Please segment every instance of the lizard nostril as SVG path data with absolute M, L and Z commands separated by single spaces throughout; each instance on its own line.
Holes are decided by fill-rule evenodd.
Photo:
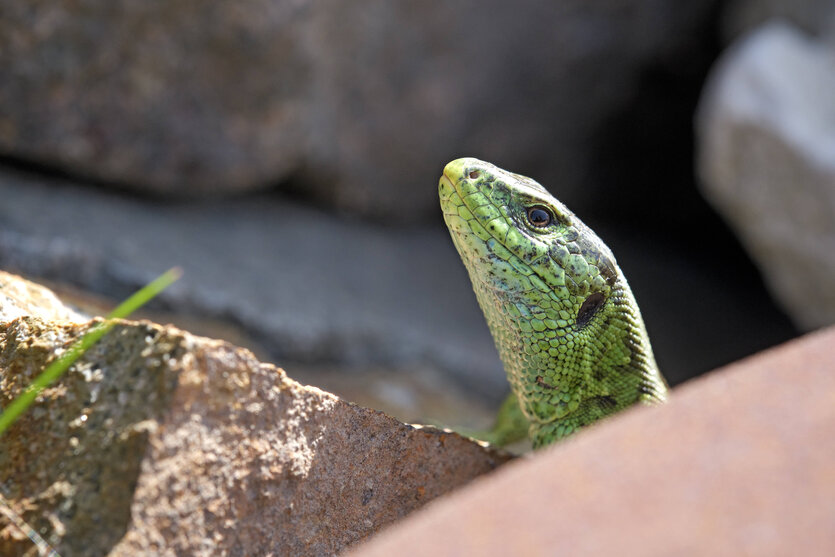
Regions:
M 480 171 L 476 170 L 469 172 L 469 176 L 471 179 L 475 179 L 479 178 L 481 174 Z

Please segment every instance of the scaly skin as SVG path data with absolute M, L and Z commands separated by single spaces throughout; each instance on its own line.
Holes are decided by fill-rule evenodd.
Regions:
M 654 358 L 644 323 L 629 286 L 608 247 L 570 211 L 535 181 L 473 158 L 460 158 L 446 165 L 438 187 L 444 217 L 454 243 L 470 275 L 473 287 L 503 362 L 513 392 L 530 426 L 528 432 L 535 448 L 547 445 L 607 416 L 638 402 L 652 404 L 666 401 L 667 387 Z

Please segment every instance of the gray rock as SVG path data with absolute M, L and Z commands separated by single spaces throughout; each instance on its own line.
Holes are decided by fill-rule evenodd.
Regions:
M 830 0 L 732 0 L 725 4 L 720 21 L 720 32 L 725 42 L 729 43 L 762 25 L 773 20 L 781 20 L 798 27 L 809 33 L 823 35 L 835 32 L 835 4 Z
M 63 555 L 231 554 L 236 555 L 333 555 L 438 496 L 508 461 L 509 455 L 489 450 L 456 434 L 405 425 L 381 413 L 344 402 L 331 394 L 289 380 L 282 369 L 257 361 L 250 352 L 231 345 L 148 323 L 120 323 L 40 396 L 38 401 L 0 439 L 0 490 L 11 508 Z M 0 325 L 0 406 L 4 407 L 28 385 L 54 353 L 88 330 L 90 324 L 55 323 L 26 316 Z M 31 542 L 12 526 L 4 523 L 0 554 L 17 556 L 34 549 Z
M 602 127 L 637 94 L 639 78 L 649 65 L 679 68 L 690 64 L 714 1 L 696 0 L 672 6 L 667 0 L 578 0 L 557 3 L 529 0 L 514 3 L 469 0 L 452 3 L 394 3 L 383 0 L 356 2 L 274 2 L 269 0 L 170 2 L 8 0 L 0 6 L 0 150 L 11 158 L 33 161 L 127 187 L 176 195 L 236 192 L 266 187 L 293 176 L 296 186 L 327 202 L 399 223 L 435 214 L 437 203 L 432 185 L 448 159 L 471 154 L 530 174 L 559 187 L 560 198 L 576 210 L 595 196 L 584 190 L 591 168 L 607 164 L 594 150 Z
M 353 399 L 378 407 L 375 401 L 355 394 L 383 388 L 378 384 L 363 389 L 358 373 L 375 370 L 397 382 L 395 375 L 408 376 L 413 393 L 425 388 L 425 378 L 442 397 L 456 391 L 492 409 L 497 406 L 508 389 L 507 380 L 465 270 L 441 221 L 432 226 L 380 226 L 330 214 L 268 195 L 198 204 L 168 204 L 136 199 L 60 180 L 49 180 L 18 173 L 0 172 L 0 268 L 110 297 L 105 304 L 85 309 L 91 314 L 104 315 L 116 303 L 170 267 L 181 266 L 185 276 L 148 307 L 172 315 L 149 315 L 154 321 L 173 321 L 183 328 L 252 348 L 265 360 L 338 371 L 356 389 L 344 390 L 331 380 L 326 383 Z M 756 273 L 709 252 L 703 257 L 661 233 L 646 237 L 626 227 L 597 228 L 613 249 L 637 294 L 659 361 L 673 384 L 789 337 L 793 333 L 757 283 L 748 288 Z M 203 326 L 206 321 L 235 326 L 251 338 Z M 407 420 L 441 418 L 434 412 L 396 414 Z M 717 323 L 715 307 L 723 307 L 723 319 Z M 309 380 L 322 383 L 321 374 Z
M 722 58 L 706 87 L 698 116 L 699 162 L 704 194 L 727 219 L 762 270 L 768 287 L 799 326 L 809 329 L 835 322 L 835 94 L 835 51 L 783 24 L 767 25 L 733 46 Z
M 505 376 L 463 267 L 443 226 L 382 227 L 334 215 L 265 195 L 203 204 L 167 204 L 138 200 L 61 181 L 46 181 L 20 174 L 0 173 L 0 268 L 69 284 L 120 300 L 168 268 L 179 265 L 185 276 L 153 304 L 155 308 L 225 320 L 246 329 L 275 361 L 369 367 L 415 365 L 431 366 L 467 385 L 469 392 L 499 400 L 507 387 Z
M 176 195 L 242 191 L 281 178 L 296 165 L 304 142 L 301 124 L 308 108 L 303 100 L 311 95 L 310 66 L 300 34 L 310 11 L 307 4 L 251 0 L 232 5 L 221 2 L 146 2 L 82 0 L 78 2 L 6 1 L 0 7 L 0 148 L 6 154 L 122 185 Z

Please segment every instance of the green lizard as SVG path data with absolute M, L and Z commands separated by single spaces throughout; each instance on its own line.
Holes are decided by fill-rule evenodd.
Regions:
M 448 163 L 438 184 L 441 206 L 451 237 L 468 271 L 475 292 L 504 365 L 513 392 L 500 413 L 497 438 L 507 438 L 520 412 L 524 415 L 534 448 L 548 445 L 600 419 L 638 402 L 652 404 L 666 401 L 667 386 L 657 367 L 642 317 L 629 286 L 608 247 L 568 209 L 532 179 L 502 170 L 491 164 L 472 158 L 461 158 Z

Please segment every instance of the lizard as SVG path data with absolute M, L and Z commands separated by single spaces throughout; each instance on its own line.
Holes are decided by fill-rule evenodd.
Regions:
M 512 393 L 502 406 L 491 442 L 510 441 L 521 422 L 535 449 L 550 445 L 601 419 L 639 402 L 651 405 L 666 402 L 668 388 L 656 362 L 641 314 L 630 287 L 608 246 L 570 210 L 533 179 L 506 171 L 476 158 L 459 158 L 445 165 L 439 184 L 440 205 L 450 236 L 468 272 L 475 293 L 505 369 Z

